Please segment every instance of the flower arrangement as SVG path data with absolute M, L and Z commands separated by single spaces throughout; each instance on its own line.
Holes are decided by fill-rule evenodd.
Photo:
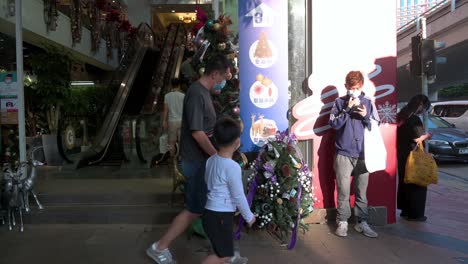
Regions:
M 312 173 L 304 161 L 300 150 L 297 145 L 297 141 L 294 135 L 286 132 L 277 133 L 275 139 L 271 139 L 261 148 L 257 157 L 251 165 L 252 173 L 248 178 L 248 193 L 247 197 L 251 206 L 252 212 L 257 216 L 256 226 L 261 229 L 266 229 L 283 239 L 291 232 L 291 240 L 288 246 L 289 250 L 295 247 L 298 228 L 306 232 L 307 228 L 302 219 L 310 214 L 313 210 L 314 201 L 313 192 L 314 188 L 312 184 Z

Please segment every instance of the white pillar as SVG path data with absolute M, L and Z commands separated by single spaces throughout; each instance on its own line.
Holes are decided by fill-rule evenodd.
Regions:
M 24 96 L 23 59 L 23 43 L 22 20 L 22 0 L 16 0 L 15 5 L 15 24 L 16 46 L 17 79 L 18 95 L 18 117 L 19 139 L 19 153 L 20 161 L 22 162 L 26 161 L 26 148 L 25 125 L 25 107 Z
M 214 17 L 216 20 L 219 16 L 219 0 L 213 0 L 212 5 L 214 13 Z

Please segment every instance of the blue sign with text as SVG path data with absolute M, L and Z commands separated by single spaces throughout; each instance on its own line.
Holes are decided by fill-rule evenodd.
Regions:
M 264 0 L 260 1 L 239 0 L 239 62 L 241 118 L 245 126 L 241 138 L 242 145 L 241 152 L 256 152 L 270 138 L 275 137 L 277 131 L 282 131 L 288 128 L 287 112 L 288 108 L 288 1 Z

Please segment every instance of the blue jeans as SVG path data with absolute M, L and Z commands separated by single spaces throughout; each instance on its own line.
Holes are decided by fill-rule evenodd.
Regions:
M 183 174 L 186 178 L 185 188 L 186 208 L 189 212 L 196 214 L 203 214 L 207 198 L 207 188 L 206 183 L 204 178 L 205 170 L 206 160 L 198 161 L 191 161 L 181 160 L 181 166 Z

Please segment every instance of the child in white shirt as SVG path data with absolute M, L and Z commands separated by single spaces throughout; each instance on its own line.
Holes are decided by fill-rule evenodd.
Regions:
M 205 258 L 202 263 L 206 264 L 213 263 L 247 263 L 247 259 L 240 257 L 234 257 L 233 232 L 233 218 L 237 207 L 242 216 L 251 227 L 255 221 L 255 217 L 249 207 L 243 188 L 241 169 L 239 165 L 232 159 L 233 153 L 240 147 L 240 126 L 238 122 L 228 117 L 219 119 L 216 124 L 214 130 L 214 137 L 219 148 L 218 153 L 212 156 L 208 159 L 206 164 L 205 179 L 208 191 L 205 211 L 202 217 L 203 227 L 209 238 L 215 253 Z

